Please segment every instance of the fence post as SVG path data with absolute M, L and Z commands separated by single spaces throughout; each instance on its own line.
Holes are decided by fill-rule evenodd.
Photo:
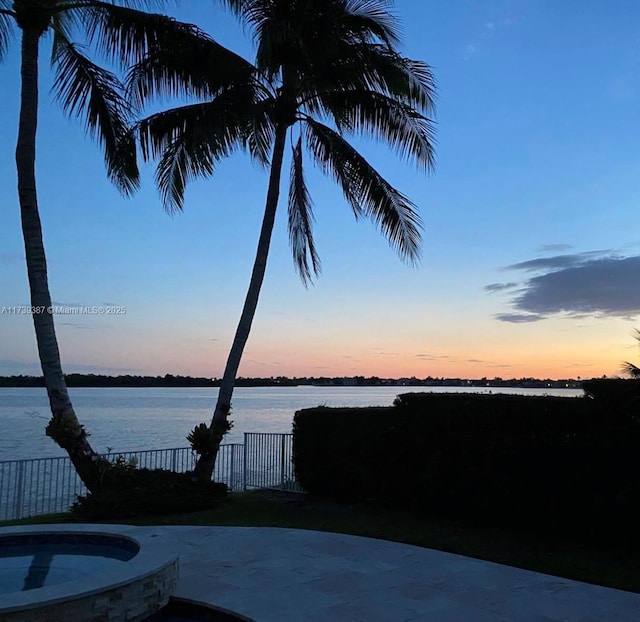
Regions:
M 14 498 L 14 518 L 17 519 L 22 518 L 22 510 L 24 499 L 24 483 L 25 470 L 26 460 L 21 460 L 17 462 L 17 480 Z
M 177 454 L 178 450 L 179 449 L 175 448 L 172 451 L 171 465 L 171 469 L 173 472 L 177 472 L 178 452 Z
M 235 444 L 231 445 L 230 476 L 229 475 L 230 488 L 233 493 L 235 487 L 234 483 L 235 473 Z
M 247 440 L 248 433 L 244 432 L 243 456 L 243 471 L 242 490 L 245 491 L 247 490 L 247 473 L 248 451 L 248 438 Z
M 281 488 L 284 489 L 285 483 L 285 434 L 281 434 L 281 462 L 280 466 L 281 470 Z

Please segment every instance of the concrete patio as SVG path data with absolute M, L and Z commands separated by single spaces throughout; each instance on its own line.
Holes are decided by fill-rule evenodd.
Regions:
M 175 596 L 207 603 L 244 615 L 258 622 L 634 622 L 640 621 L 640 594 L 601 587 L 451 554 L 398 543 L 331 533 L 288 529 L 266 528 L 164 526 L 123 528 L 138 532 L 169 533 L 178 543 L 180 554 L 180 579 Z

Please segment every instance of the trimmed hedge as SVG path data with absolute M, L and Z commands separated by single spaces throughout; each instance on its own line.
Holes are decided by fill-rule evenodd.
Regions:
M 94 521 L 98 520 L 130 518 L 143 515 L 159 515 L 197 511 L 215 507 L 228 493 L 228 487 L 223 483 L 194 481 L 192 472 L 180 473 L 159 469 L 155 470 L 128 468 L 114 468 L 108 472 L 101 488 L 84 496 L 80 495 L 71 508 L 72 514 L 76 519 Z
M 505 395 L 423 393 L 400 395 L 393 408 L 318 408 L 299 411 L 294 416 L 294 464 L 298 480 L 309 493 L 350 501 L 373 501 L 405 506 L 475 522 L 525 524 L 552 531 L 580 531 L 594 534 L 613 527 L 630 533 L 640 517 L 640 468 L 636 462 L 640 443 L 640 427 L 628 417 L 618 416 L 595 399 Z
M 609 409 L 609 412 L 618 416 L 637 418 L 640 414 L 640 379 L 596 379 L 583 381 L 583 390 L 587 396 L 597 401 L 603 409 Z

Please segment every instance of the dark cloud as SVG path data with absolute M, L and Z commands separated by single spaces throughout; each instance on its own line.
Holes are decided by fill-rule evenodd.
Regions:
M 542 315 L 534 314 L 512 313 L 503 313 L 495 315 L 495 318 L 499 320 L 504 322 L 515 323 L 529 323 L 538 321 L 543 319 Z
M 630 316 L 640 313 L 640 256 L 635 257 L 598 259 L 585 262 L 581 265 L 568 268 L 533 277 L 527 282 L 525 291 L 513 300 L 514 307 L 521 311 L 546 315 L 565 312 L 571 314 Z
M 504 283 L 505 284 L 497 283 L 489 284 L 482 289 L 487 292 L 492 293 L 502 291 L 509 289 L 513 289 L 513 288 L 518 286 L 518 283 L 514 282 Z
M 539 258 L 511 265 L 502 269 L 506 270 L 521 270 L 525 271 L 556 270 L 579 266 L 590 262 L 597 258 L 608 256 L 612 258 L 616 258 L 611 250 L 604 250 L 602 251 L 591 251 L 577 254 L 559 255 L 543 258 Z
M 483 360 L 475 359 L 467 359 L 466 362 L 473 363 L 484 363 L 484 361 Z
M 507 269 L 542 272 L 525 281 L 510 301 L 513 311 L 496 315 L 497 319 L 504 322 L 521 323 L 538 321 L 557 314 L 563 314 L 575 318 L 611 316 L 632 318 L 640 313 L 640 256 L 622 257 L 610 251 L 593 251 L 585 253 L 556 256 L 532 260 L 512 265 Z M 495 288 L 487 291 L 501 291 Z

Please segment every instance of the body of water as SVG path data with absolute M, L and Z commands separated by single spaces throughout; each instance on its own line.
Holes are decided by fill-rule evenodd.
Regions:
M 210 422 L 218 388 L 73 388 L 70 392 L 78 417 L 89 433 L 93 448 L 101 452 L 172 448 L 189 446 L 184 436 L 199 422 Z M 583 390 L 569 389 L 470 388 L 452 387 L 325 387 L 302 386 L 298 387 L 264 387 L 238 388 L 234 391 L 232 417 L 234 427 L 224 440 L 229 443 L 242 443 L 244 432 L 291 432 L 294 411 L 319 405 L 336 406 L 390 406 L 398 393 L 431 391 L 438 392 L 494 392 L 536 395 L 581 396 Z M 46 390 L 37 388 L 0 388 L 0 461 L 67 455 L 43 432 L 50 415 Z

